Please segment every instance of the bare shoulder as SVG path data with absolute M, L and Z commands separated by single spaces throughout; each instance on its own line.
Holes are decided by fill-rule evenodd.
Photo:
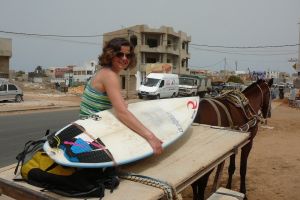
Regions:
M 109 79 L 114 79 L 116 76 L 116 74 L 108 68 L 103 68 L 97 72 L 95 76 L 95 79 L 100 80 L 98 79 L 102 80 Z
M 114 82 L 117 82 L 118 80 L 117 74 L 110 69 L 108 68 L 104 68 L 102 69 L 97 73 L 96 78 L 105 84 L 110 84 Z

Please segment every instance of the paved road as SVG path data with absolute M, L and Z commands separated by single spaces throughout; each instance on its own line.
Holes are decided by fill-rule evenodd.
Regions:
M 22 151 L 25 143 L 30 140 L 35 140 L 42 137 L 47 129 L 50 129 L 51 131 L 55 131 L 61 128 L 68 123 L 77 119 L 78 115 L 78 109 L 71 109 L 73 110 L 47 111 L 36 113 L 16 114 L 14 115 L 0 116 L 0 167 L 2 167 L 16 162 L 15 158 L 18 153 Z

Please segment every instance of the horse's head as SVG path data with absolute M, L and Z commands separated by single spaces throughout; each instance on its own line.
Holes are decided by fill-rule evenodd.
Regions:
M 256 113 L 260 111 L 262 112 L 263 118 L 270 118 L 271 116 L 271 91 L 270 89 L 273 83 L 273 79 L 268 80 L 268 81 L 260 79 L 259 80 L 247 87 L 243 92 L 245 95 L 250 101 L 249 103 Z
M 271 89 L 270 89 L 273 83 L 273 78 L 269 80 L 258 80 L 256 83 L 259 88 L 260 88 L 262 99 L 261 108 L 261 112 L 264 118 L 270 118 L 271 116 Z

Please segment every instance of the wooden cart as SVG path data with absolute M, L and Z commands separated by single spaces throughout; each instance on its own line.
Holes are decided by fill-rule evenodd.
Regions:
M 154 156 L 134 163 L 130 165 L 122 166 L 120 170 L 152 177 L 157 179 L 165 181 L 174 186 L 179 193 L 195 181 L 213 168 L 217 167 L 214 183 L 213 190 L 218 188 L 225 160 L 231 155 L 248 142 L 249 134 L 235 131 L 202 125 L 194 124 L 183 137 L 169 147 L 159 156 Z M 13 182 L 14 175 L 13 172 L 16 165 L 11 165 L 0 169 L 0 193 L 16 199 L 69 199 L 71 198 L 64 197 L 48 192 L 40 192 L 40 188 L 35 187 L 23 182 Z M 104 200 L 156 200 L 164 197 L 164 192 L 160 189 L 132 181 L 125 180 L 121 180 L 119 187 L 112 193 L 106 190 Z

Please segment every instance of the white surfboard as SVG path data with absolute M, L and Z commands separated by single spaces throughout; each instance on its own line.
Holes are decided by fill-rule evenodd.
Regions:
M 44 147 L 45 152 L 57 163 L 66 166 L 91 168 L 102 167 L 108 167 L 130 163 L 149 156 L 153 154 L 153 150 L 146 140 L 130 129 L 117 119 L 111 110 L 107 110 L 98 113 L 95 115 L 83 120 L 78 120 L 66 126 L 57 132 L 52 136 L 50 136 Z M 192 123 L 197 113 L 199 101 L 199 97 L 187 97 L 183 98 L 177 98 L 154 100 L 129 104 L 128 109 L 149 129 L 163 142 L 163 149 L 171 144 L 184 134 Z

